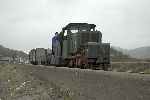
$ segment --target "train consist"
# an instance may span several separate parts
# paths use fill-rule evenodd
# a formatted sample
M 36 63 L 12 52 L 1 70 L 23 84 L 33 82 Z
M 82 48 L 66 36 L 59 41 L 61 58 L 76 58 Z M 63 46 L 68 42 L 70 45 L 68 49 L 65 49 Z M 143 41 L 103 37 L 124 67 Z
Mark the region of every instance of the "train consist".
M 29 54 L 29 61 L 33 64 L 53 65 L 60 66 L 65 66 L 79 68 L 101 69 L 106 70 L 110 67 L 110 43 L 102 43 L 102 33 L 99 31 L 95 30 L 96 25 L 95 24 L 81 23 L 70 23 L 64 27 L 60 33 L 56 32 L 54 37 L 52 39 L 52 51 L 50 50 L 44 49 L 42 48 L 32 49 Z

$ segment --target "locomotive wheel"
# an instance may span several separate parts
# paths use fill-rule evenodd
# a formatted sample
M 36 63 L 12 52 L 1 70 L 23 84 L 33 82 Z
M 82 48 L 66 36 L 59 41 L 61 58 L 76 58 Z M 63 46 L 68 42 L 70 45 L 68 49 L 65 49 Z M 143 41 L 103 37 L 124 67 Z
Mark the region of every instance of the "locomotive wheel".
M 71 68 L 72 68 L 73 63 L 71 59 L 69 62 L 69 63 L 68 67 Z
M 103 64 L 102 66 L 102 70 L 107 71 L 108 71 L 108 65 L 107 64 Z
M 86 65 L 84 64 L 83 64 L 79 67 L 82 69 L 86 69 Z
M 71 68 L 75 68 L 75 63 L 74 59 L 71 59 L 69 62 L 69 67 Z
M 88 64 L 88 68 L 87 66 L 88 69 L 92 69 L 93 65 L 92 67 L 92 64 Z
M 69 66 L 69 64 L 70 60 L 68 59 L 66 59 L 62 62 L 64 62 L 63 65 L 65 67 Z

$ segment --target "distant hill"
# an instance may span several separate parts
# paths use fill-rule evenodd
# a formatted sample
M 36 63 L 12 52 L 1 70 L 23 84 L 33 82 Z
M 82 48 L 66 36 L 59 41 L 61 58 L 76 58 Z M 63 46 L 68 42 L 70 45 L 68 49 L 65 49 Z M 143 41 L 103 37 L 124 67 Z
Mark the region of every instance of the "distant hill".
M 22 51 L 15 50 L 7 48 L 1 45 L 0 46 L 0 56 L 9 57 L 13 57 L 18 56 L 23 58 L 27 58 L 29 56 L 27 54 Z
M 142 58 L 143 59 L 150 58 L 150 47 L 139 47 L 141 48 L 137 48 L 135 49 L 129 50 L 128 54 L 132 57 L 137 58 Z
M 150 58 L 150 46 L 144 46 L 146 47 L 141 47 L 129 50 L 128 49 L 124 49 L 119 47 L 112 47 L 119 51 L 123 53 L 124 54 L 129 55 L 131 57 L 141 59 L 145 59 Z
M 130 57 L 126 54 L 122 52 L 122 49 L 119 49 L 119 50 L 114 47 L 111 47 L 110 50 L 110 54 L 112 58 L 126 58 Z

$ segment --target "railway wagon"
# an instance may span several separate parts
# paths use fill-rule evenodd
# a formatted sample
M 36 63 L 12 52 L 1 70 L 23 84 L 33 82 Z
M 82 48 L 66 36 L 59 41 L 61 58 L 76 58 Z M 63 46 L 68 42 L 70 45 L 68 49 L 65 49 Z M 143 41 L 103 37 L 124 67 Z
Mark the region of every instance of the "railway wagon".
M 29 53 L 29 60 L 31 64 L 36 65 L 36 49 L 32 49 Z
M 32 49 L 29 53 L 29 60 L 31 64 L 38 65 L 48 65 L 52 63 L 50 63 L 51 59 L 51 50 L 49 49 L 39 48 L 35 48 L 37 49 Z

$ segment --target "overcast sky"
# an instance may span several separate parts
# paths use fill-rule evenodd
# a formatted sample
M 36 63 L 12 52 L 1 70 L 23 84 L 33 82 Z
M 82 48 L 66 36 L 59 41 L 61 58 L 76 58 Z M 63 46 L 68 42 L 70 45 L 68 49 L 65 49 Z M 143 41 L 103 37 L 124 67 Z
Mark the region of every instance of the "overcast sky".
M 10 48 L 27 51 L 33 48 L 40 47 L 51 48 L 51 38 L 56 31 L 61 31 L 61 28 L 67 24 L 73 22 L 85 22 L 97 25 L 97 29 L 103 33 L 103 41 L 112 43 L 110 45 L 118 46 L 129 49 L 149 45 L 150 41 L 150 0 L 0 0 L 0 44 Z

